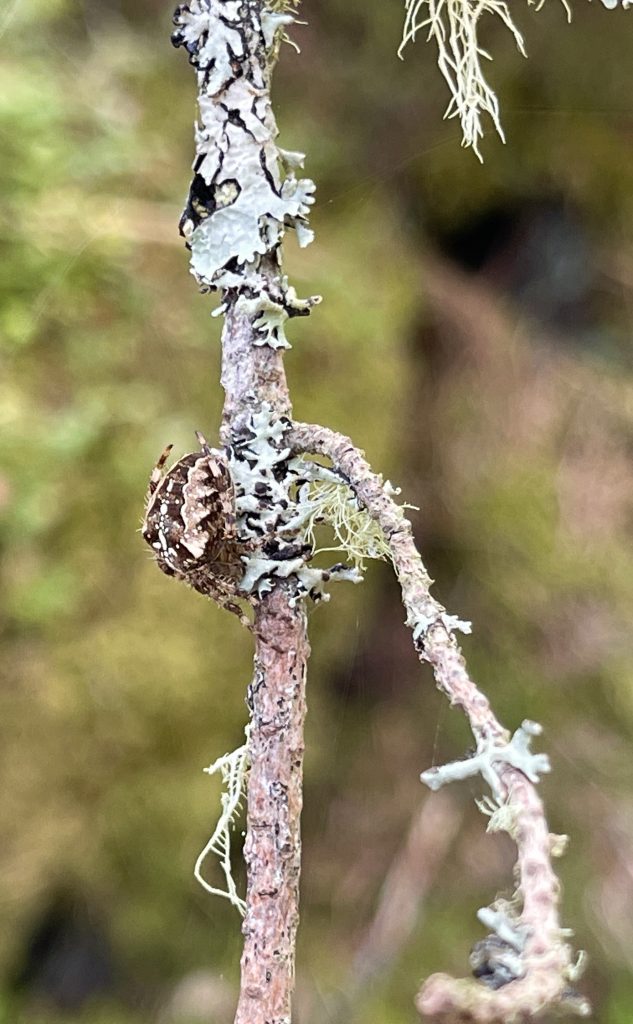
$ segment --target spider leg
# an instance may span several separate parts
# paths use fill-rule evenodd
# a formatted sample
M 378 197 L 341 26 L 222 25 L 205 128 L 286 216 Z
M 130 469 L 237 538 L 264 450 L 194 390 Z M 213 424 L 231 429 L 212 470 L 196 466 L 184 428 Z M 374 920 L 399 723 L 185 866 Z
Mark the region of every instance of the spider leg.
M 213 586 L 209 588 L 209 596 L 221 607 L 237 616 L 243 626 L 251 632 L 254 632 L 254 624 L 247 616 L 242 608 L 231 599 L 234 596 L 232 591 L 226 590 L 222 584 L 218 582 Z
M 168 444 L 164 450 L 156 464 L 151 474 L 148 489 L 148 499 L 152 497 L 161 481 L 163 474 L 163 469 L 173 448 L 173 444 Z
M 207 454 L 211 454 L 212 450 L 204 436 L 200 431 L 196 431 L 196 437 L 200 445 L 202 450 Z
M 254 633 L 255 629 L 254 624 L 246 615 L 242 609 L 236 604 L 228 600 L 223 600 L 218 602 L 222 607 L 234 614 L 238 617 L 240 622 L 249 632 Z

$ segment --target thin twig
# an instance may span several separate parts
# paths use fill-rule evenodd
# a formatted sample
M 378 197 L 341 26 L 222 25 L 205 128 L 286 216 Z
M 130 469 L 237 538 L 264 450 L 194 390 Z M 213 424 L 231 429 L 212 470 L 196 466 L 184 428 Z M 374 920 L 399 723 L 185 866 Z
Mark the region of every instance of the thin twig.
M 480 770 L 491 784 L 495 800 L 492 827 L 508 831 L 516 843 L 520 911 L 508 921 L 505 910 L 488 911 L 485 920 L 507 946 L 507 935 L 518 940 L 517 976 L 494 981 L 501 986 L 494 990 L 475 980 L 434 975 L 425 982 L 417 998 L 418 1010 L 426 1017 L 448 1021 L 461 1014 L 460 1019 L 485 1024 L 506 1024 L 510 1021 L 538 1019 L 546 1010 L 562 1003 L 584 1016 L 589 1012 L 588 1004 L 569 989 L 574 973 L 571 951 L 559 921 L 559 883 L 550 862 L 557 839 L 549 834 L 542 803 L 531 780 L 548 767 L 543 755 L 531 755 L 527 748 L 534 724 L 525 722 L 512 739 L 494 715 L 489 702 L 471 678 L 455 637 L 455 629 L 469 630 L 469 625 L 451 616 L 429 592 L 432 582 L 416 548 L 410 523 L 385 486 L 349 438 L 321 426 L 295 423 L 289 441 L 296 452 L 325 455 L 349 484 L 356 497 L 381 528 L 387 540 L 418 658 L 431 664 L 438 688 L 466 714 L 477 745 L 477 757 L 426 773 L 424 780 L 432 787 Z

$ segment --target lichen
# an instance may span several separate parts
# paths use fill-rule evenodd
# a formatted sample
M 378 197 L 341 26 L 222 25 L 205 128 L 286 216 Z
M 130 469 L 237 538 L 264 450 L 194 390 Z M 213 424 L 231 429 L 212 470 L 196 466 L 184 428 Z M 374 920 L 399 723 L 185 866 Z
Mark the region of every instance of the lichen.
M 450 99 L 445 114 L 446 118 L 459 117 L 462 129 L 464 146 L 472 147 L 477 156 L 481 160 L 480 142 L 484 135 L 482 116 L 488 114 L 501 140 L 506 141 L 501 124 L 498 98 L 488 82 L 482 66 L 482 60 L 492 60 L 491 55 L 479 44 L 479 21 L 486 13 L 496 16 L 510 32 L 520 53 L 526 56 L 523 38 L 514 22 L 509 4 L 503 0 L 405 0 L 406 12 L 402 40 L 399 50 L 400 57 L 406 45 L 415 39 L 419 32 L 426 31 L 427 40 L 433 40 L 437 48 L 437 64 L 450 90 Z M 619 0 L 601 0 L 605 8 L 616 9 Z M 541 8 L 546 0 L 527 0 L 528 4 Z M 571 9 L 567 0 L 561 1 L 571 21 Z M 633 0 L 620 0 L 623 9 L 630 7 Z
M 315 601 L 330 599 L 326 585 L 335 580 L 361 581 L 362 577 L 357 568 L 340 563 L 325 569 L 308 565 L 315 552 L 305 531 L 310 512 L 302 507 L 300 495 L 307 484 L 324 479 L 331 480 L 335 474 L 325 468 L 292 456 L 290 448 L 285 443 L 285 436 L 291 427 L 290 420 L 276 416 L 272 408 L 265 403 L 252 411 L 244 427 L 235 433 L 228 449 L 228 459 L 234 486 L 238 534 L 243 541 L 252 546 L 252 554 L 244 557 L 244 574 L 240 584 L 240 591 L 261 597 L 272 589 L 274 579 L 293 579 L 295 586 L 292 602 L 309 595 Z
M 480 908 L 477 913 L 477 917 L 482 924 L 518 953 L 524 952 L 527 937 L 525 928 L 516 923 L 516 908 L 513 903 L 506 901 L 496 901 L 495 905 L 488 907 Z
M 342 552 L 349 558 L 359 571 L 363 571 L 368 559 L 388 560 L 390 553 L 389 545 L 381 529 L 360 504 L 346 482 L 339 476 L 332 474 L 332 479 L 319 479 L 305 482 L 298 495 L 298 501 L 305 524 L 304 528 L 306 539 L 313 547 L 315 555 L 327 552 Z M 333 531 L 336 543 L 331 546 L 317 548 L 316 528 L 326 524 Z
M 245 793 L 248 763 L 248 737 L 250 725 L 245 726 L 245 743 L 235 750 L 219 758 L 204 771 L 210 775 L 221 773 L 224 789 L 221 796 L 221 812 L 212 835 L 197 859 L 194 870 L 195 877 L 209 893 L 227 898 L 243 917 L 246 909 L 245 901 L 238 895 L 231 864 L 231 833 L 235 827 Z M 223 890 L 210 885 L 202 875 L 202 867 L 209 853 L 213 853 L 219 858 L 227 887 Z
M 229 302 L 240 302 L 253 318 L 255 344 L 289 348 L 283 325 L 291 317 L 308 314 L 318 297 L 300 301 L 282 274 L 260 273 L 263 257 L 278 261 L 278 249 L 288 228 L 295 229 L 300 247 L 309 244 L 314 236 L 308 225 L 308 216 L 314 200 L 315 184 L 296 173 L 303 164 L 303 154 L 280 149 L 276 143 L 277 130 L 268 94 L 268 78 L 281 32 L 294 21 L 290 3 L 280 3 L 261 11 L 258 4 L 243 4 L 235 0 L 192 0 L 177 7 L 173 45 L 184 46 L 197 71 L 199 119 L 196 129 L 196 157 L 189 197 L 181 222 L 181 231 L 191 252 L 191 269 L 202 290 L 223 290 L 222 312 Z
M 408 622 L 413 631 L 413 640 L 415 644 L 418 641 L 436 624 L 441 624 L 449 634 L 458 631 L 469 635 L 472 631 L 472 623 L 467 620 L 463 620 L 456 616 L 441 611 L 439 615 L 425 616 L 422 611 L 416 611 L 415 618 Z
M 247 314 L 251 320 L 254 332 L 253 344 L 257 346 L 266 345 L 276 348 L 291 348 L 285 333 L 285 325 L 291 315 L 300 316 L 308 315 L 312 307 L 321 301 L 320 296 L 313 296 L 307 299 L 299 299 L 294 288 L 288 284 L 284 277 L 284 288 L 279 292 L 277 302 L 271 295 L 270 291 L 263 288 L 252 299 L 243 294 L 237 300 L 236 307 Z
M 481 800 L 476 800 L 476 803 L 481 813 L 489 817 L 489 819 L 486 829 L 487 833 L 492 833 L 504 831 L 514 839 L 516 834 L 517 820 L 516 810 L 511 803 L 504 801 L 500 803 L 488 796 L 484 796 Z
M 519 770 L 533 783 L 538 783 L 541 774 L 547 773 L 552 769 L 547 754 L 535 754 L 530 751 L 530 745 L 533 738 L 542 732 L 541 725 L 526 719 L 507 743 L 501 743 L 495 738 L 481 740 L 474 755 L 466 759 L 431 768 L 421 774 L 421 779 L 431 790 L 437 790 L 447 783 L 481 774 L 489 786 L 498 805 L 504 802 L 505 788 L 501 781 L 497 766 L 505 764 Z

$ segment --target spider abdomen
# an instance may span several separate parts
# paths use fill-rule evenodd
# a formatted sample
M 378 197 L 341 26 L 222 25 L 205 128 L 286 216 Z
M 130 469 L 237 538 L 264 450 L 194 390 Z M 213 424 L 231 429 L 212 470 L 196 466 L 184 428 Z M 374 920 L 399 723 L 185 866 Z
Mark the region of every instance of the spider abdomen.
M 212 449 L 202 440 L 202 450 L 184 456 L 163 475 L 162 470 L 170 449 L 163 454 L 150 481 L 149 498 L 142 530 L 143 536 L 154 552 L 159 568 L 168 575 L 181 578 L 196 590 L 221 602 L 223 597 L 239 594 L 239 584 L 244 572 L 242 557 L 248 546 L 237 538 L 234 489 L 226 458 L 222 452 Z

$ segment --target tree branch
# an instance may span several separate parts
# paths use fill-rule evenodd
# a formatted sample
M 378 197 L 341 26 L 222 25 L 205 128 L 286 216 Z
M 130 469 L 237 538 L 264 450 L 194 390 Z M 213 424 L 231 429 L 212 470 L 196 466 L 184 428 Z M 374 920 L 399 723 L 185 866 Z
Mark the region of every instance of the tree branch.
M 470 677 L 454 634 L 471 628 L 447 612 L 430 594 L 431 582 L 414 542 L 411 526 L 389 492 L 348 438 L 322 427 L 290 423 L 291 408 L 282 360 L 287 319 L 308 314 L 318 298 L 298 299 L 281 270 L 281 247 L 285 231 L 293 227 L 302 246 L 313 238 L 306 221 L 313 198 L 314 183 L 294 176 L 303 158 L 276 146 L 277 130 L 270 103 L 270 79 L 283 27 L 293 20 L 285 0 L 191 0 L 176 9 L 173 43 L 185 47 L 197 72 L 199 116 L 193 178 L 180 229 L 191 252 L 192 271 L 203 291 L 220 290 L 225 323 L 222 338 L 222 383 L 226 394 L 221 432 L 223 451 L 212 450 L 201 437 L 202 451 L 185 457 L 161 480 L 165 453 L 152 477 L 150 521 L 146 532 L 161 566 L 238 613 L 229 596 L 244 598 L 255 608 L 256 661 L 248 698 L 252 718 L 249 733 L 248 829 L 245 850 L 248 875 L 240 995 L 235 1024 L 290 1024 L 297 922 L 305 680 L 308 652 L 304 598 L 323 598 L 325 584 L 336 578 L 359 580 L 358 572 L 339 565 L 329 570 L 313 569 L 306 525 L 318 514 L 309 499 L 311 484 L 343 480 L 383 533 L 398 579 L 419 659 L 430 662 L 439 688 L 466 713 L 478 747 L 472 758 L 422 774 L 430 788 L 480 772 L 492 789 L 490 828 L 506 830 L 517 843 L 519 883 L 515 901 L 498 901 L 479 915 L 493 933 L 474 949 L 475 974 L 486 983 L 432 976 L 418 995 L 418 1009 L 427 1016 L 492 1023 L 532 1019 L 559 1003 L 587 1013 L 586 1004 L 568 992 L 574 969 L 558 916 L 558 883 L 550 863 L 559 838 L 550 836 L 534 783 L 549 766 L 546 756 L 531 754 L 528 744 L 540 728 L 527 721 L 510 737 Z M 328 455 L 336 473 L 294 456 L 299 453 Z
M 220 435 L 230 462 L 236 492 L 238 533 L 247 551 L 274 539 L 274 528 L 284 506 L 270 466 L 284 462 L 276 426 L 292 413 L 281 353 L 288 347 L 283 326 L 288 317 L 307 314 L 318 299 L 299 300 L 281 270 L 281 244 L 286 227 L 295 227 L 301 245 L 312 239 L 306 222 L 314 185 L 293 175 L 302 155 L 280 151 L 275 142 L 277 130 L 270 103 L 270 80 L 282 28 L 293 18 L 261 0 L 243 0 L 242 5 L 219 0 L 193 0 L 176 8 L 173 45 L 184 46 L 197 73 L 199 118 L 193 180 L 180 228 L 191 251 L 192 271 L 203 291 L 220 290 L 225 321 L 222 337 L 222 384 L 226 394 Z M 240 992 L 235 1024 L 290 1024 L 297 922 L 306 663 L 309 653 L 304 606 L 299 599 L 299 578 L 281 570 L 295 551 L 288 534 L 283 545 L 265 552 L 266 580 L 261 572 L 252 574 L 252 585 L 237 592 L 255 606 L 256 645 L 253 677 L 248 696 L 251 719 L 248 742 L 247 836 L 246 840 L 247 890 Z M 258 436 L 253 424 L 267 423 L 268 432 Z M 251 472 L 259 456 L 258 474 Z M 254 437 L 260 448 L 248 447 Z
M 590 1006 L 569 987 L 575 975 L 571 949 L 559 921 L 559 883 L 551 864 L 552 855 L 562 852 L 562 838 L 550 835 L 541 801 L 534 786 L 540 772 L 550 770 L 546 756 L 529 753 L 529 739 L 541 730 L 528 721 L 511 737 L 495 716 L 488 701 L 470 677 L 454 631 L 470 632 L 470 625 L 455 618 L 430 594 L 431 579 L 416 548 L 410 523 L 385 486 L 349 438 L 321 426 L 295 423 L 288 441 L 296 452 L 327 456 L 384 535 L 401 589 L 403 602 L 418 658 L 431 664 L 438 688 L 466 714 L 478 748 L 473 758 L 423 773 L 422 780 L 434 790 L 450 780 L 481 773 L 492 789 L 490 830 L 506 830 L 516 842 L 518 883 L 514 901 L 500 901 L 480 912 L 480 918 L 494 933 L 476 947 L 472 956 L 475 973 L 484 980 L 456 979 L 440 974 L 429 977 L 416 998 L 421 1015 L 439 1020 L 459 1019 L 484 1024 L 505 1024 L 512 1020 L 534 1020 L 558 1004 L 587 1016 Z
M 248 752 L 251 766 L 248 787 L 247 837 L 244 851 L 248 875 L 239 1002 L 234 1024 L 289 1024 L 291 1017 L 291 997 L 294 986 L 295 946 L 299 914 L 299 881 L 301 856 L 300 823 L 302 800 L 303 728 L 306 708 L 305 695 L 306 666 L 309 653 L 304 606 L 290 607 L 287 593 L 279 585 L 263 600 L 256 613 L 257 639 L 254 677 L 247 697 L 252 718 Z

